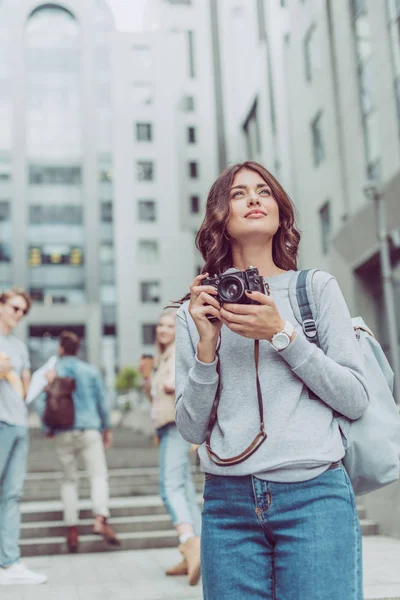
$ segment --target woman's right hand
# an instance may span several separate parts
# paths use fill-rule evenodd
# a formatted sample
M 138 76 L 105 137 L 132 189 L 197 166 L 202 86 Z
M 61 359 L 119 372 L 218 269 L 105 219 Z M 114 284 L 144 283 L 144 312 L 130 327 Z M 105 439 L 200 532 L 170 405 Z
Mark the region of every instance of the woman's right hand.
M 200 282 L 209 275 L 206 273 L 196 277 L 190 287 L 190 298 L 188 310 L 195 324 L 199 334 L 201 344 L 211 345 L 215 350 L 222 324 L 220 312 L 220 304 L 216 297 L 217 291 L 214 286 L 208 285 L 202 286 Z M 210 321 L 206 315 L 212 315 L 218 319 L 215 321 Z

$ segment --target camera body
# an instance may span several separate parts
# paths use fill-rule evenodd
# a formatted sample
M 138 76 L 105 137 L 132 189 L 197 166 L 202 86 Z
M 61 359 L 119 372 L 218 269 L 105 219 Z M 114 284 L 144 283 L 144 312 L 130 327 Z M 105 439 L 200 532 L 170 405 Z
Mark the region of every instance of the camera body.
M 202 280 L 201 285 L 210 285 L 216 288 L 218 294 L 217 299 L 222 306 L 224 303 L 247 304 L 258 304 L 260 303 L 248 297 L 245 293 L 246 290 L 257 291 L 266 294 L 264 282 L 262 276 L 260 276 L 257 267 L 249 266 L 244 272 L 236 269 L 230 269 L 225 273 L 212 276 Z M 208 316 L 210 321 L 215 321 L 217 317 Z

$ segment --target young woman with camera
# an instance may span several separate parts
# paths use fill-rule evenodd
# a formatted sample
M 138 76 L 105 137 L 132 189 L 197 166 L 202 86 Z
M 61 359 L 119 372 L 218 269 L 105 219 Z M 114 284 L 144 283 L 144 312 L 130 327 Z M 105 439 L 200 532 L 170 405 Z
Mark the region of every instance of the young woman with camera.
M 196 492 L 191 473 L 190 446 L 181 436 L 175 424 L 174 411 L 175 387 L 175 337 L 176 311 L 162 313 L 156 328 L 156 338 L 157 352 L 151 377 L 144 377 L 144 389 L 152 403 L 151 417 L 159 439 L 160 463 L 160 491 L 162 499 L 176 528 L 180 543 L 179 548 L 183 556 L 183 561 L 165 571 L 169 576 L 188 575 L 189 585 L 195 585 L 200 579 L 200 543 L 201 515 L 196 496 Z M 146 366 L 142 359 L 140 369 L 143 376 L 147 375 Z
M 205 600 L 362 600 L 361 536 L 353 489 L 341 461 L 345 452 L 335 413 L 340 413 L 353 420 L 361 416 L 370 402 L 348 310 L 335 278 L 317 271 L 313 280 L 313 295 L 318 301 L 318 335 L 326 353 L 307 340 L 294 315 L 289 298 L 289 287 L 296 275 L 299 240 L 291 200 L 273 176 L 259 163 L 247 162 L 229 167 L 212 186 L 208 198 L 205 218 L 197 236 L 197 245 L 205 261 L 204 272 L 193 280 L 189 294 L 177 314 L 175 423 L 185 439 L 200 445 L 199 454 L 206 478 L 202 519 L 202 567 Z M 257 276 L 265 283 L 260 288 Z

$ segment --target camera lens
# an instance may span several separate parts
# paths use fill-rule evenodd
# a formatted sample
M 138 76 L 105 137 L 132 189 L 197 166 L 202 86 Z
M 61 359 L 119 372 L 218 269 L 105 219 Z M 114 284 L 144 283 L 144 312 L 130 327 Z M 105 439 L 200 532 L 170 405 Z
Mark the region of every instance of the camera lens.
M 244 294 L 244 284 L 242 280 L 234 276 L 228 276 L 221 279 L 219 287 L 219 295 L 222 301 L 228 303 L 238 303 Z

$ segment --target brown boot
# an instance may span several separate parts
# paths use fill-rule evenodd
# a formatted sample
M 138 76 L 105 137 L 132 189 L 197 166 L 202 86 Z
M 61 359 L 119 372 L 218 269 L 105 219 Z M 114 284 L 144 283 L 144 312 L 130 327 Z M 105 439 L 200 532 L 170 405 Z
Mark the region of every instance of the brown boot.
M 92 530 L 94 534 L 103 536 L 106 541 L 111 545 L 120 546 L 121 542 L 112 529 L 108 524 L 106 518 L 98 515 L 95 520 Z
M 68 526 L 67 529 L 67 536 L 66 534 L 68 550 L 71 554 L 77 552 L 79 543 L 78 533 L 77 526 Z
M 179 546 L 179 549 L 187 563 L 188 575 L 188 580 L 190 585 L 196 585 L 199 580 L 201 575 L 200 552 L 200 536 L 194 536 L 189 538 L 185 543 Z
M 184 558 L 181 562 L 174 566 L 169 568 L 164 573 L 168 576 L 178 576 L 187 575 L 188 573 L 187 564 L 185 559 Z

